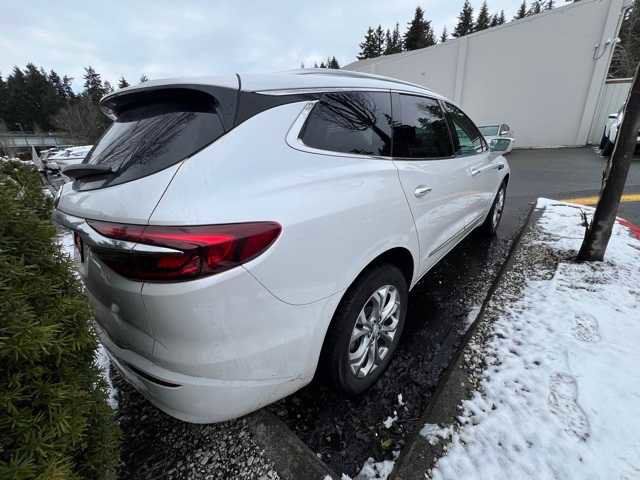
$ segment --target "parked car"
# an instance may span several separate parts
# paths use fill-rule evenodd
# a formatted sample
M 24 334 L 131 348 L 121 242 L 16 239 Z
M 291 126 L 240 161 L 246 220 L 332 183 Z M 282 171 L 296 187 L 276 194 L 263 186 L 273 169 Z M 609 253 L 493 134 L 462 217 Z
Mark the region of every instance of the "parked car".
M 69 147 L 55 153 L 47 157 L 45 165 L 47 169 L 55 171 L 61 171 L 67 166 L 81 164 L 93 146 L 91 145 L 87 145 L 85 146 Z
M 624 105 L 615 113 L 609 114 L 606 122 L 601 141 L 599 146 L 601 151 L 602 156 L 608 157 L 612 154 L 615 144 L 619 128 L 621 126 L 624 114 Z M 640 144 L 640 132 L 639 130 L 637 139 L 636 150 L 637 151 Z
M 79 269 L 93 304 L 99 337 L 124 377 L 158 407 L 174 417 L 191 422 L 217 422 L 240 416 L 288 395 L 310 382 L 318 367 L 336 388 L 352 396 L 369 388 L 385 370 L 397 346 L 404 327 L 409 291 L 436 263 L 475 229 L 492 236 L 500 223 L 510 169 L 502 155 L 490 151 L 482 134 L 467 115 L 448 99 L 414 84 L 360 73 L 307 69 L 277 74 L 152 81 L 105 96 L 100 107 L 115 121 L 83 162 L 64 171 L 76 181 L 63 185 L 56 199 L 55 220 L 74 231 Z
M 513 132 L 508 124 L 504 123 L 487 123 L 489 124 L 484 124 L 478 127 L 485 138 L 495 151 L 500 151 L 504 154 L 510 153 L 512 151 L 515 141 Z

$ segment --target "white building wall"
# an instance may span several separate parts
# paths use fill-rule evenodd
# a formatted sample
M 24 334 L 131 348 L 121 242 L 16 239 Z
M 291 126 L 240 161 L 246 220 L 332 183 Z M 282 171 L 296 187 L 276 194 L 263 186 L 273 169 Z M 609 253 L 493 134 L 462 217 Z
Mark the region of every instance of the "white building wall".
M 478 123 L 504 121 L 510 124 L 516 133 L 517 145 L 521 147 L 540 147 L 584 145 L 587 141 L 608 68 L 613 45 L 627 0 L 584 0 L 549 11 L 424 49 L 360 61 L 347 65 L 345 69 L 385 75 L 421 84 L 454 100 Z

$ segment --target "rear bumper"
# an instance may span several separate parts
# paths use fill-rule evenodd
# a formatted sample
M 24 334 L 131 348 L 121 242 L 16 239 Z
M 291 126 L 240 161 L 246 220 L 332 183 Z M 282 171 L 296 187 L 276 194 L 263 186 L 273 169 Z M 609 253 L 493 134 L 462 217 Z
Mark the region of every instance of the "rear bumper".
M 98 325 L 97 329 L 100 340 L 105 347 L 111 360 L 123 376 L 131 385 L 154 405 L 165 413 L 182 421 L 194 423 L 215 423 L 239 417 L 286 396 L 304 386 L 310 379 L 295 378 L 257 381 L 239 381 L 210 379 L 185 375 L 162 368 L 133 352 L 121 349 L 114 344 Z
M 140 295 L 153 341 L 150 351 L 141 337 L 137 342 L 130 328 L 127 335 L 119 335 L 127 323 L 124 317 L 114 324 L 115 318 L 125 314 L 124 308 L 116 315 L 113 308 L 94 303 L 99 337 L 125 379 L 157 407 L 166 413 L 181 420 L 196 423 L 210 423 L 224 421 L 244 415 L 287 396 L 310 382 L 313 377 L 326 331 L 339 299 L 338 295 L 306 305 L 291 305 L 278 300 L 242 268 L 196 281 L 177 284 L 145 284 Z M 103 328 L 100 324 L 109 325 L 110 330 Z M 109 331 L 119 334 L 116 339 Z

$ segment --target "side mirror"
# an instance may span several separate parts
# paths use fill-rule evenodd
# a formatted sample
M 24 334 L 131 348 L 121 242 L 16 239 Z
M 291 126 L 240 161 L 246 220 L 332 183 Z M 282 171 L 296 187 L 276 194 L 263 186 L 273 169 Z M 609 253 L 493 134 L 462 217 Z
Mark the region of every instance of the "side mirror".
M 490 147 L 490 151 L 495 152 L 505 152 L 509 150 L 514 139 L 505 137 L 505 138 L 492 139 L 489 146 Z

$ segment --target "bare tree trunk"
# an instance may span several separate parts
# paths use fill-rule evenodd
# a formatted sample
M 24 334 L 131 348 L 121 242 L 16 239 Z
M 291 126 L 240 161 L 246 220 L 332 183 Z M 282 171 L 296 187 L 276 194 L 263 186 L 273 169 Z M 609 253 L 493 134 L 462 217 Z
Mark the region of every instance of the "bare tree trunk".
M 640 65 L 637 66 L 626 104 L 622 124 L 619 129 L 614 149 L 606 167 L 603 180 L 603 185 L 600 196 L 593 218 L 586 231 L 582 245 L 578 255 L 578 261 L 602 261 L 607 247 L 616 218 L 617 212 L 636 145 L 638 133 L 640 129 Z

